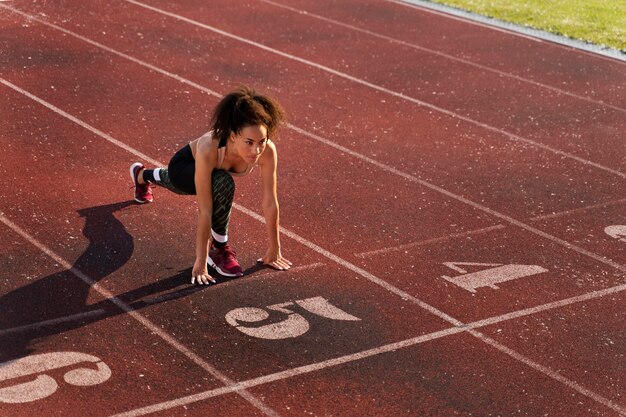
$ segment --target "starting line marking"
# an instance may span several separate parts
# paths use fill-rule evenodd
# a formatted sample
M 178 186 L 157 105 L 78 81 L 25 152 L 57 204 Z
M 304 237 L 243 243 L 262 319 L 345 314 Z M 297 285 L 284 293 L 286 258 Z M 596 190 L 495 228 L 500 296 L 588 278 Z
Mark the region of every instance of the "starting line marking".
M 131 306 L 136 303 L 155 304 L 180 298 L 202 290 L 206 288 L 206 286 L 191 286 L 189 287 L 173 291 L 153 297 L 148 297 L 143 299 L 137 300 L 130 304 Z M 244 280 L 264 278 L 278 274 L 284 273 L 284 271 L 273 270 L 273 271 L 263 273 L 248 275 L 242 277 Z M 306 265 L 296 266 L 288 269 L 293 273 L 316 268 L 326 264 L 318 262 Z M 234 280 L 230 280 L 216 284 L 222 288 L 225 286 L 235 285 L 236 283 L 241 282 L 239 278 Z M 208 286 L 212 287 L 215 285 L 210 285 Z
M 459 237 L 461 237 L 484 233 L 505 228 L 507 226 L 499 224 L 497 225 L 479 229 L 462 232 L 421 241 L 390 247 L 383 248 L 376 250 L 353 254 L 357 257 L 362 258 L 366 258 L 374 255 L 378 255 L 391 252 L 405 250 L 420 246 L 436 243 Z
M 97 309 L 89 311 L 75 314 L 42 321 L 5 329 L 0 329 L 0 336 L 34 330 L 45 327 L 57 325 L 63 323 L 68 323 L 105 314 L 105 309 Z
M 625 199 L 621 199 L 597 204 L 593 205 L 560 212 L 539 216 L 534 217 L 529 220 L 536 221 L 554 218 L 585 211 L 612 206 L 613 205 L 618 205 L 626 202 L 626 197 Z
M 300 265 L 289 268 L 289 272 L 293 273 L 318 268 L 326 265 L 321 262 L 316 262 L 310 264 L 304 265 Z M 274 270 L 269 271 L 261 273 L 250 276 L 250 278 L 264 278 L 277 275 L 279 276 L 285 271 Z
M 82 320 L 87 318 L 96 317 L 107 313 L 105 309 L 96 309 L 75 314 L 37 322 L 5 329 L 0 329 L 0 336 L 29 331 L 50 326 Z M 136 300 L 129 304 L 135 310 L 134 306 L 138 304 L 155 304 L 180 298 L 201 290 L 205 290 L 205 287 L 193 286 L 185 289 L 179 290 L 153 297 L 147 297 L 142 299 Z M 297 266 L 290 268 L 291 273 L 317 268 L 326 264 L 318 262 L 312 264 Z M 255 278 L 263 278 L 283 273 L 283 271 L 273 271 L 264 273 L 247 276 L 248 279 Z M 218 284 L 221 286 L 225 286 L 235 282 L 228 281 Z

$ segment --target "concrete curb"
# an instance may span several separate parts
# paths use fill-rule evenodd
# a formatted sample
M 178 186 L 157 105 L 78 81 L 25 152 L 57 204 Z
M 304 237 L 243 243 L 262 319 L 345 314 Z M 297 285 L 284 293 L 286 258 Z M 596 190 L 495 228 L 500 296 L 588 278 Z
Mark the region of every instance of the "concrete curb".
M 554 34 L 545 31 L 522 26 L 493 18 L 488 17 L 453 7 L 444 5 L 427 0 L 397 0 L 397 2 L 410 4 L 441 12 L 484 24 L 490 26 L 496 27 L 528 36 L 552 42 L 573 48 L 605 56 L 624 62 L 626 62 L 626 53 L 619 50 Z

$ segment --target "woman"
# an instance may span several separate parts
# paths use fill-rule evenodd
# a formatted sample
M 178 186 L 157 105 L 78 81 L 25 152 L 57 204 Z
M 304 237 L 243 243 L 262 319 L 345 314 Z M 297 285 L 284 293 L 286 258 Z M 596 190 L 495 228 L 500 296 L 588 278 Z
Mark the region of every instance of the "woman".
M 281 255 L 279 235 L 279 210 L 276 187 L 277 150 L 270 138 L 274 138 L 278 127 L 284 120 L 283 111 L 277 102 L 246 87 L 241 87 L 224 96 L 213 112 L 210 131 L 179 150 L 172 158 L 167 168 L 146 169 L 141 163 L 135 163 L 129 168 L 135 189 L 135 200 L 141 204 L 153 201 L 151 186 L 159 185 L 179 194 L 196 195 L 199 209 L 196 240 L 196 255 L 190 283 L 206 284 L 217 282 L 208 274 L 207 263 L 221 274 L 227 276 L 243 276 L 242 270 L 236 259 L 236 255 L 228 243 L 228 228 L 235 187 L 233 176 L 245 176 L 258 164 L 262 181 L 262 208 L 266 223 L 269 243 L 267 251 L 259 261 L 276 269 L 285 270 L 290 269 L 291 263 Z

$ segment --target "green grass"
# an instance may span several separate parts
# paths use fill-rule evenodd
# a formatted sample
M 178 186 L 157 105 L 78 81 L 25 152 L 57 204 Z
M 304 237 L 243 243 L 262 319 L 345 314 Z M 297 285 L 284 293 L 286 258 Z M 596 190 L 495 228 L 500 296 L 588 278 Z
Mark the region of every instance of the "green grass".
M 517 24 L 534 28 L 603 46 L 609 47 L 626 52 L 626 0 L 433 0 L 434 2 L 452 6 L 486 16 Z

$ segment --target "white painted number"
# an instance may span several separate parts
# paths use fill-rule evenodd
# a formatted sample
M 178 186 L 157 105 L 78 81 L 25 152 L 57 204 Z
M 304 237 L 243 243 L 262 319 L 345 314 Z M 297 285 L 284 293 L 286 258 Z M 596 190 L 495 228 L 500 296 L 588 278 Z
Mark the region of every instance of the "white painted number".
M 77 386 L 88 386 L 102 383 L 111 377 L 111 369 L 97 357 L 83 353 L 73 352 L 53 352 L 42 354 L 34 355 L 3 363 L 0 363 L 0 402 L 11 403 L 22 403 L 36 401 L 52 395 L 58 388 L 58 382 L 44 372 L 60 368 L 74 366 L 75 369 L 70 370 L 64 374 L 63 378 L 66 383 Z M 34 376 L 34 380 L 6 386 L 12 380 L 17 379 L 21 380 L 29 376 Z M 84 366 L 89 363 L 90 367 L 75 367 L 79 364 Z
M 626 242 L 626 225 L 613 225 L 606 227 L 604 230 L 606 234 L 622 242 Z
M 471 292 L 476 292 L 476 288 L 485 287 L 498 288 L 495 284 L 533 275 L 549 271 L 546 269 L 536 265 L 523 265 L 511 264 L 507 265 L 496 263 L 453 262 L 448 262 L 443 264 L 463 275 L 452 277 L 443 275 L 442 278 L 454 284 Z M 467 273 L 465 269 L 460 268 L 459 265 L 466 266 L 490 266 L 490 268 L 471 273 Z
M 265 307 L 270 310 L 285 314 L 287 317 L 281 321 L 258 327 L 250 327 L 241 325 L 241 322 L 246 323 L 260 322 L 269 318 L 270 314 L 264 309 L 249 307 L 239 308 L 232 310 L 226 314 L 225 318 L 228 323 L 243 333 L 253 337 L 268 339 L 278 339 L 295 338 L 305 333 L 309 330 L 310 326 L 307 320 L 301 315 L 285 307 L 293 306 L 294 302 L 286 302 Z M 320 296 L 301 300 L 296 300 L 295 303 L 309 312 L 322 317 L 333 320 L 352 321 L 359 321 L 360 319 L 347 313 L 340 309 L 330 304 L 327 300 Z

